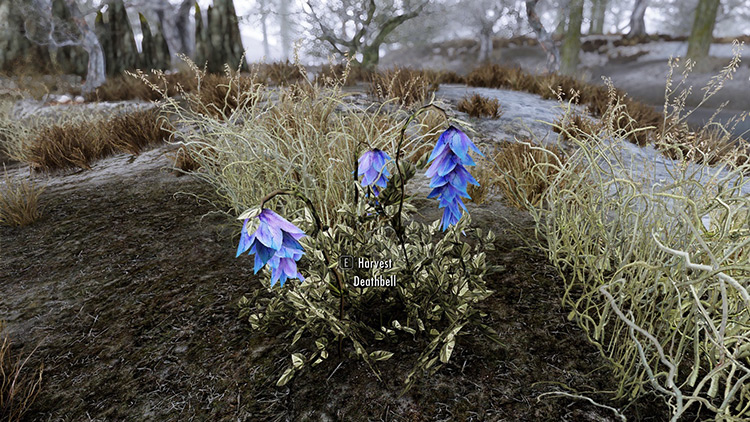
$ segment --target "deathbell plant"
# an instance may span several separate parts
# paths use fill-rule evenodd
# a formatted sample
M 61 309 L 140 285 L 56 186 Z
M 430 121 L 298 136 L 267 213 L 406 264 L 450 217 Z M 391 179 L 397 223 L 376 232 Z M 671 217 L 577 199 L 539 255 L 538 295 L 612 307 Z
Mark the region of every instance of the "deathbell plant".
M 400 162 L 407 128 L 419 113 L 434 107 L 449 121 L 446 112 L 432 103 L 414 112 L 403 124 L 394 159 L 382 149 L 369 147 L 358 157 L 352 157 L 355 194 L 353 203 L 341 203 L 338 212 L 343 222 L 331 227 L 323 227 L 313 202 L 294 189 L 277 190 L 263 198 L 259 207 L 249 209 L 238 218 L 244 221 L 236 256 L 246 252 L 255 255 L 255 273 L 268 265 L 271 275 L 270 296 L 261 296 L 257 289 L 251 298 L 243 297 L 240 302 L 241 314 L 247 317 L 253 329 L 267 331 L 282 324 L 292 338 L 291 363 L 276 384 L 284 385 L 306 366 L 314 367 L 329 358 L 329 345 L 337 342 L 339 356 L 344 355 L 344 342 L 351 345 L 351 353 L 365 361 L 379 378 L 375 362 L 387 360 L 399 352 L 395 346 L 402 341 L 414 341 L 422 346 L 422 352 L 405 380 L 405 393 L 422 373 L 432 373 L 449 361 L 458 336 L 472 327 L 499 344 L 497 333 L 482 322 L 484 315 L 475 306 L 491 294 L 484 279 L 488 269 L 485 251 L 493 249 L 494 235 L 469 228 L 470 218 L 461 198 L 468 198 L 467 183 L 478 184 L 465 167 L 475 165 L 468 152 L 481 153 L 464 132 L 451 125 L 439 138 L 429 158 L 430 198 L 437 198 L 444 217 L 430 225 L 404 221 L 414 209 L 405 194 L 405 185 L 417 170 L 412 163 Z M 393 264 L 382 271 L 384 277 L 395 276 L 398 283 L 394 288 L 371 285 L 354 286 L 345 280 L 368 279 L 367 269 L 353 268 L 345 271 L 336 265 L 341 257 L 355 254 L 368 260 L 389 261 Z M 273 198 L 292 194 L 306 204 L 304 216 L 290 222 L 265 206 Z M 464 240 L 467 232 L 477 237 L 474 248 Z M 308 236 L 301 227 L 309 227 L 312 219 L 313 226 Z M 277 281 L 287 288 L 273 289 Z M 296 346 L 304 337 L 309 344 Z M 394 178 L 388 168 L 389 164 L 395 168 Z

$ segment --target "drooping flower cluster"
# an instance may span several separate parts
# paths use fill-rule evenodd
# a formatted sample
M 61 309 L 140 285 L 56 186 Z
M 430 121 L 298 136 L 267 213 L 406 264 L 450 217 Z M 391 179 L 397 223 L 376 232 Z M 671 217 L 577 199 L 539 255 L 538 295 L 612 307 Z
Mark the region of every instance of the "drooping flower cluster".
M 260 221 L 254 233 L 248 234 L 249 218 L 244 221 L 240 240 L 237 251 L 237 257 L 249 249 L 249 254 L 255 254 L 254 274 L 269 263 L 272 273 L 271 287 L 279 280 L 282 287 L 286 280 L 297 278 L 304 282 L 304 277 L 299 273 L 296 263 L 304 253 L 303 249 L 298 240 L 307 235 L 293 224 L 269 209 L 263 209 L 257 217 Z
M 390 174 L 385 166 L 387 162 L 391 160 L 390 156 L 382 150 L 376 148 L 366 152 L 358 159 L 358 163 L 357 177 L 364 176 L 361 182 L 362 187 L 371 187 L 375 197 L 379 196 L 379 188 L 386 188 Z
M 461 198 L 471 199 L 467 191 L 468 182 L 478 186 L 479 184 L 464 167 L 476 165 L 468 153 L 470 148 L 481 156 L 483 155 L 465 133 L 451 125 L 440 137 L 429 158 L 428 163 L 432 162 L 425 175 L 431 178 L 430 188 L 433 188 L 428 198 L 439 198 L 439 208 L 445 208 L 441 221 L 443 232 L 448 226 L 458 222 L 462 214 L 461 207 L 468 212 Z

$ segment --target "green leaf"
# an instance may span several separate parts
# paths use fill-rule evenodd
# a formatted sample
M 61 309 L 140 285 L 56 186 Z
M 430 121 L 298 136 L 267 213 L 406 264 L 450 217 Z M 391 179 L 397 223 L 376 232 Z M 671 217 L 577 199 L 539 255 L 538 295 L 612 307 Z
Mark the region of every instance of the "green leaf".
M 291 380 L 295 373 L 296 372 L 294 368 L 290 367 L 283 373 L 279 380 L 278 380 L 276 385 L 280 387 L 285 385 Z
M 295 353 L 291 355 L 292 359 L 292 364 L 295 369 L 300 369 L 303 367 L 305 360 L 304 355 L 303 355 L 299 353 Z
M 384 361 L 389 359 L 394 355 L 392 354 L 394 353 L 380 350 L 370 353 L 370 358 L 375 360 L 376 361 Z
M 256 217 L 258 217 L 262 210 L 258 207 L 254 207 L 247 210 L 240 215 L 237 219 L 239 220 L 252 219 Z
M 304 325 L 303 327 L 299 328 L 295 334 L 291 344 L 293 345 L 296 344 L 297 341 L 299 341 L 303 334 L 306 327 Z
M 449 337 L 450 340 L 444 344 L 441 350 L 440 355 L 440 361 L 444 363 L 448 362 L 454 349 L 455 343 L 455 338 L 452 336 Z

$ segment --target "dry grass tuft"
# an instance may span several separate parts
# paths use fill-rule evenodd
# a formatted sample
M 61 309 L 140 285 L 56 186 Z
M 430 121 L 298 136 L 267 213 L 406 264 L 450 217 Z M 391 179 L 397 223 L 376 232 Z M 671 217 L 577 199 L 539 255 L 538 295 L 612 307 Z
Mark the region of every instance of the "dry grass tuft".
M 315 82 L 324 86 L 329 86 L 336 83 L 342 86 L 353 86 L 360 82 L 370 81 L 373 76 L 373 72 L 362 67 L 354 63 L 350 63 L 348 67 L 346 63 L 341 63 L 337 64 L 330 64 L 322 66 L 321 70 L 315 78 Z
M 421 105 L 425 103 L 429 95 L 437 90 L 439 86 L 437 73 L 406 68 L 399 68 L 395 68 L 375 73 L 372 77 L 369 92 L 376 97 L 385 100 L 394 99 L 400 104 L 407 107 L 413 105 Z
M 0 322 L 0 359 L 0 420 L 10 422 L 20 421 L 28 409 L 35 400 L 41 388 L 43 369 L 33 370 L 27 367 L 28 360 L 30 355 L 25 358 L 19 357 L 15 358 L 11 349 L 11 341 L 3 334 L 4 328 L 4 323 Z
M 493 183 L 505 197 L 511 206 L 525 210 L 530 206 L 537 207 L 541 205 L 544 195 L 566 161 L 564 153 L 557 147 L 539 147 L 530 142 L 505 142 L 492 159 L 498 174 Z
M 200 82 L 195 96 L 190 95 L 189 101 L 193 111 L 206 114 L 225 120 L 237 110 L 249 106 L 248 102 L 255 98 L 255 93 L 260 87 L 257 75 L 249 76 L 230 74 L 225 75 L 213 74 L 206 74 L 199 78 Z
M 596 136 L 602 128 L 603 126 L 601 122 L 574 112 L 575 113 L 567 113 L 559 118 L 554 124 L 552 128 L 554 132 L 563 134 L 565 140 L 579 138 L 579 135 Z
M 133 100 L 137 99 L 145 101 L 156 101 L 163 98 L 163 93 L 153 89 L 139 78 L 126 74 L 106 79 L 104 84 L 91 93 L 85 96 L 86 101 L 92 102 L 97 101 L 105 101 L 109 102 Z M 195 75 L 190 70 L 169 74 L 159 72 L 146 76 L 149 82 L 163 90 L 168 96 L 172 97 L 183 92 L 193 92 L 197 87 Z
M 8 226 L 25 226 L 30 224 L 40 218 L 42 213 L 39 204 L 39 197 L 45 189 L 29 180 L 18 181 L 9 176 L 6 170 L 3 182 L 4 186 L 0 187 L 0 224 Z
M 470 170 L 470 171 L 479 184 L 479 187 L 470 183 L 467 187 L 467 192 L 471 198 L 469 201 L 478 204 L 484 204 L 491 193 L 495 193 L 498 189 L 497 184 L 498 175 L 494 168 L 494 163 L 489 159 L 485 157 L 480 157 L 475 160 L 477 166 Z
M 98 121 L 90 122 L 77 122 L 54 125 L 42 129 L 31 143 L 27 155 L 28 162 L 34 169 L 46 171 L 71 168 L 91 169 L 91 163 L 95 160 L 102 158 L 115 152 L 112 145 L 107 139 L 102 129 L 104 122 Z
M 674 128 L 666 133 L 659 148 L 664 155 L 675 160 L 683 160 L 690 161 L 700 164 L 704 163 L 712 166 L 728 158 L 730 163 L 739 166 L 745 162 L 748 150 L 746 143 L 743 139 L 734 139 L 726 129 L 720 126 L 706 126 L 697 131 L 690 131 L 684 124 L 678 128 Z
M 167 119 L 161 116 L 160 112 L 156 108 L 143 111 L 138 111 L 115 117 L 106 124 L 106 132 L 111 137 L 110 141 L 115 149 L 121 151 L 130 153 L 136 155 L 149 146 L 161 143 L 170 136 L 169 125 Z
M 185 173 L 189 173 L 197 171 L 201 168 L 201 164 L 194 158 L 198 152 L 192 150 L 196 149 L 183 144 L 173 153 L 169 155 L 174 161 L 174 167 L 180 171 L 175 172 L 179 176 Z
M 466 78 L 460 75 L 453 71 L 440 71 L 437 76 L 437 80 L 439 84 L 466 84 Z
M 139 111 L 117 116 L 107 120 L 101 118 L 50 125 L 41 129 L 30 142 L 26 154 L 26 160 L 34 169 L 48 171 L 73 168 L 90 169 L 93 162 L 118 152 L 137 154 L 148 146 L 161 142 L 169 136 L 167 121 L 161 117 L 156 109 Z
M 464 112 L 469 114 L 469 116 L 477 118 L 482 117 L 486 117 L 494 119 L 499 118 L 502 114 L 502 113 L 498 99 L 492 99 L 484 97 L 479 94 L 475 94 L 470 97 L 465 97 L 458 103 L 457 107 L 458 111 Z
M 465 79 L 467 85 L 477 87 L 498 88 L 502 88 L 539 94 L 542 93 L 536 78 L 532 75 L 519 68 L 513 67 L 507 67 L 495 64 L 487 64 L 474 69 Z
M 260 73 L 263 79 L 268 83 L 281 86 L 282 85 L 288 85 L 302 80 L 307 79 L 307 74 L 304 68 L 287 60 L 284 62 L 280 61 L 261 65 Z

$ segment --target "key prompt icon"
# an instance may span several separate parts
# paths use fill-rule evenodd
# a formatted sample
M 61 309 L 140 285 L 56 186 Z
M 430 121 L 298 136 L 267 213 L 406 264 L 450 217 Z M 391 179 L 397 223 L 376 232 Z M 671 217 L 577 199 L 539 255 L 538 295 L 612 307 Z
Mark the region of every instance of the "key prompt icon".
M 341 255 L 339 261 L 339 267 L 344 270 L 348 270 L 353 268 L 354 263 L 354 259 L 353 256 L 347 255 Z

